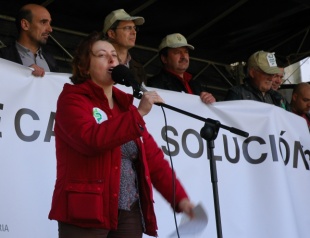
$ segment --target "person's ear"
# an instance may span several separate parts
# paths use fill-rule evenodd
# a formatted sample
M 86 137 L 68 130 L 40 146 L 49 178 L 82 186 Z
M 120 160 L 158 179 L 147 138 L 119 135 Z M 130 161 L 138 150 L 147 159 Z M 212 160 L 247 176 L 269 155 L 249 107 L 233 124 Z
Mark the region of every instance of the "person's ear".
M 111 29 L 109 29 L 106 34 L 107 34 L 108 38 L 115 39 L 115 31 Z
M 250 68 L 248 74 L 249 72 L 249 76 L 252 78 L 254 78 L 254 76 L 255 72 L 254 74 L 255 69 L 254 68 Z
M 26 19 L 21 19 L 20 26 L 21 24 L 21 29 L 25 30 L 29 30 L 30 24 Z
M 167 60 L 166 55 L 165 57 L 162 53 L 160 56 L 160 58 L 162 63 L 165 64 L 167 63 Z

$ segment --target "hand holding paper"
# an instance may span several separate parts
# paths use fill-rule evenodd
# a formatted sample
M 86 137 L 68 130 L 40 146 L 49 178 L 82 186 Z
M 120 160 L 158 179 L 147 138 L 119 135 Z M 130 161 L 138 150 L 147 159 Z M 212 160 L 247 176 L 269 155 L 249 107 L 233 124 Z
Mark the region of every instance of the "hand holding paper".
M 190 219 L 186 214 L 183 214 L 178 229 L 180 237 L 193 237 L 193 235 L 197 235 L 203 231 L 206 227 L 208 222 L 208 217 L 206 212 L 201 204 L 198 204 L 194 209 L 194 218 Z M 177 237 L 177 233 L 176 231 L 169 235 L 170 238 L 172 238 Z

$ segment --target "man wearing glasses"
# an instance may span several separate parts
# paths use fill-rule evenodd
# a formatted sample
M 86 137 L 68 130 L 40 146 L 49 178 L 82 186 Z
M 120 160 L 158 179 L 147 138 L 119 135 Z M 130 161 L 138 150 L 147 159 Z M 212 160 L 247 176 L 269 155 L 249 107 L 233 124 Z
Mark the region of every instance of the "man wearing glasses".
M 284 68 L 282 67 L 280 67 L 281 73 L 279 74 L 275 74 L 277 75 L 273 78 L 272 89 L 276 91 L 277 90 L 280 88 L 283 82 L 284 74 Z
M 248 75 L 243 84 L 235 86 L 229 89 L 226 95 L 225 101 L 232 100 L 253 100 L 267 103 L 275 105 L 281 107 L 287 111 L 291 111 L 290 106 L 288 102 L 279 92 L 272 90 L 272 83 L 274 79 L 277 75 L 282 73 L 280 68 L 277 66 L 275 54 L 273 53 L 262 51 L 258 51 L 253 54 L 249 57 L 247 65 Z
M 136 81 L 140 84 L 146 81 L 146 74 L 142 64 L 133 59 L 129 52 L 129 50 L 135 46 L 136 37 L 138 30 L 138 26 L 142 25 L 145 21 L 143 17 L 137 16 L 131 16 L 126 12 L 122 9 L 112 11 L 109 15 L 107 15 L 104 21 L 104 26 L 103 31 L 106 36 L 113 45 L 117 52 L 119 58 L 120 64 L 126 65 L 134 75 Z

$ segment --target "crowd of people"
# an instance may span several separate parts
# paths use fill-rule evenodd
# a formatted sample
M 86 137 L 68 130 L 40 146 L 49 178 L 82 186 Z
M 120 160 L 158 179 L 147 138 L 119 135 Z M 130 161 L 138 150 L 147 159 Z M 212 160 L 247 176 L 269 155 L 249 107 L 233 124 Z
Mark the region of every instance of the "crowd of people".
M 165 102 L 156 91 L 144 92 L 138 106 L 133 106 L 133 96 L 118 89 L 111 75 L 113 68 L 120 64 L 127 66 L 138 83 L 146 86 L 190 94 L 199 95 L 201 101 L 208 105 L 217 101 L 215 97 L 201 86 L 188 71 L 190 60 L 190 52 L 195 49 L 181 33 L 172 33 L 164 37 L 158 47 L 158 56 L 162 64 L 162 69 L 157 74 L 147 78 L 143 65 L 131 56 L 130 49 L 134 47 L 139 27 L 146 21 L 142 16 L 131 16 L 123 9 L 117 9 L 105 17 L 102 32 L 94 32 L 85 37 L 76 48 L 72 64 L 71 84 L 65 84 L 57 102 L 55 121 L 55 135 L 57 170 L 57 175 L 49 218 L 58 221 L 59 238 L 130 237 L 141 238 L 143 233 L 157 237 L 157 225 L 153 202 L 152 185 L 156 188 L 171 205 L 172 209 L 177 212 L 183 212 L 192 218 L 194 205 L 180 182 L 165 159 L 164 154 L 148 131 L 144 118 L 151 110 L 154 104 Z M 275 54 L 271 52 L 257 51 L 250 56 L 247 63 L 247 76 L 242 84 L 229 88 L 225 100 L 253 100 L 274 105 L 305 118 L 310 129 L 310 85 L 306 83 L 299 83 L 293 91 L 290 104 L 278 90 L 283 81 L 284 68 L 278 66 Z M 46 72 L 59 72 L 56 61 L 51 53 L 46 50 L 45 46 L 52 30 L 50 13 L 45 7 L 34 4 L 27 4 L 21 8 L 16 17 L 16 26 L 18 30 L 18 38 L 10 45 L 0 49 L 0 57 L 32 68 L 34 77 L 43 77 Z

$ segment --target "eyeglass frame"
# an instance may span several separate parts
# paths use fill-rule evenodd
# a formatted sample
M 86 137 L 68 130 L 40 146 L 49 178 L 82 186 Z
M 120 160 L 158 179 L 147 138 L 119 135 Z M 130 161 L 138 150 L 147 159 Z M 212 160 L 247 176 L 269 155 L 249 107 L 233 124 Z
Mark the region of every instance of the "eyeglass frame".
M 130 31 L 135 30 L 135 32 L 138 32 L 139 31 L 139 27 L 135 25 L 136 26 L 128 26 L 118 27 L 110 28 L 116 30 L 117 29 L 121 29 L 125 31 Z

